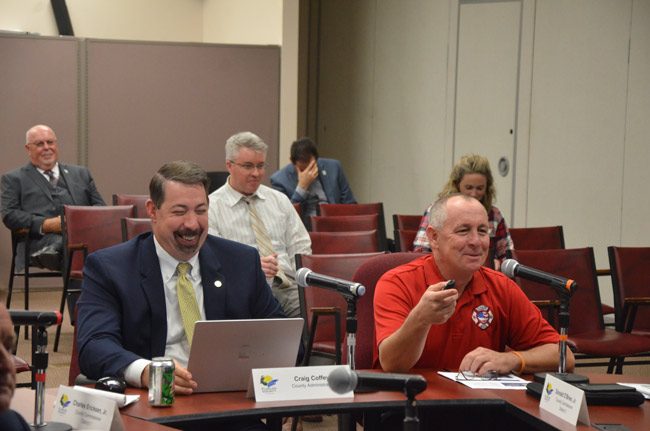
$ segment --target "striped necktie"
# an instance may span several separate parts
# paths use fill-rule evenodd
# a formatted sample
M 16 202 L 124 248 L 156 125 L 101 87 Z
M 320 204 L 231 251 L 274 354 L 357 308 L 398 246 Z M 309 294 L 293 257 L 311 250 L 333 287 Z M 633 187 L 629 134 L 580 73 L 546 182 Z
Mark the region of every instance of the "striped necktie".
M 50 185 L 51 184 L 55 188 L 58 182 L 58 181 L 54 174 L 55 173 L 51 170 L 48 170 L 44 171 L 44 172 L 47 177 L 48 177 Z
M 200 311 L 198 306 L 194 289 L 192 283 L 187 276 L 192 267 L 188 262 L 180 262 L 177 267 L 178 278 L 176 287 L 178 300 L 184 328 L 188 342 L 191 346 L 195 322 L 201 319 Z
M 265 257 L 274 254 L 275 252 L 268 232 L 255 207 L 254 197 L 246 197 L 242 199 L 246 202 L 249 212 L 251 227 L 254 233 L 258 247 L 258 250 L 261 256 Z M 275 277 L 279 279 L 273 281 L 280 285 L 286 285 L 290 284 L 286 276 L 280 267 Z

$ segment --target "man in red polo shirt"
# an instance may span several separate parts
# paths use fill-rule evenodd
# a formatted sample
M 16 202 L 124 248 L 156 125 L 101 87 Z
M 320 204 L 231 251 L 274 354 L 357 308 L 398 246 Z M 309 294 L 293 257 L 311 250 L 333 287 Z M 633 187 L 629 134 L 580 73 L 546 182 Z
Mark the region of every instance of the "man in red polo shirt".
M 374 363 L 389 372 L 405 372 L 413 368 L 460 370 L 483 374 L 495 371 L 501 374 L 557 370 L 559 359 L 558 343 L 559 335 L 546 321 L 517 285 L 505 275 L 482 266 L 488 253 L 489 241 L 487 213 L 479 200 L 458 194 L 439 199 L 433 206 L 429 226 L 426 231 L 433 253 L 392 270 L 383 275 L 376 287 L 374 306 L 378 355 Z M 567 370 L 573 370 L 575 360 L 570 350 L 567 354 Z M 444 289 L 447 280 L 455 280 L 455 288 Z

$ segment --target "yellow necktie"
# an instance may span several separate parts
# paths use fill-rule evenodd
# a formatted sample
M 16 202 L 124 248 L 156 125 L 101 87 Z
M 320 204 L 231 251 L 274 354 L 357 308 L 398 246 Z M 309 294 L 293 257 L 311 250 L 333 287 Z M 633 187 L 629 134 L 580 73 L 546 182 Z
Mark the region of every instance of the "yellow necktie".
M 260 255 L 263 257 L 274 254 L 274 251 L 270 237 L 264 223 L 257 212 L 255 207 L 255 203 L 252 197 L 244 199 L 248 207 L 251 227 L 255 235 L 256 241 Z M 291 284 L 281 268 L 278 268 L 278 271 L 276 275 L 277 280 L 274 280 L 274 285 L 283 286 L 288 286 Z
M 189 343 L 191 346 L 195 322 L 201 319 L 200 311 L 197 302 L 192 282 L 188 279 L 187 275 L 193 266 L 186 262 L 180 262 L 177 267 L 178 278 L 176 287 L 178 300 L 186 336 Z

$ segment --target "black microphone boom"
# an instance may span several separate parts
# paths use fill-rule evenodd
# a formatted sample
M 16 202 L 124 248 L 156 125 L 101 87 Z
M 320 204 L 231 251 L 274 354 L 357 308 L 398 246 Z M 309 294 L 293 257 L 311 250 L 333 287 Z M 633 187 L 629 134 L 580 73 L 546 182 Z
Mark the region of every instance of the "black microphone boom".
M 508 259 L 503 261 L 500 268 L 502 273 L 513 279 L 516 276 L 532 281 L 553 287 L 555 289 L 561 294 L 571 296 L 577 287 L 577 283 L 573 280 L 555 275 L 536 269 L 522 265 L 514 259 Z
M 396 391 L 405 393 L 409 396 L 413 396 L 425 390 L 427 386 L 427 381 L 423 376 L 412 374 L 401 374 L 374 372 L 368 372 L 354 371 L 346 367 L 340 367 L 333 370 L 328 377 L 328 386 L 335 392 L 341 394 L 356 390 L 362 391 L 373 390 Z
M 295 274 L 295 280 L 300 287 L 314 286 L 336 291 L 345 296 L 350 297 L 359 297 L 364 295 L 366 288 L 362 284 L 341 279 L 321 274 L 316 273 L 308 268 L 303 267 L 297 270 Z
M 10 316 L 14 325 L 22 325 L 44 327 L 55 325 L 60 325 L 62 321 L 62 316 L 60 312 L 56 311 L 47 311 L 49 312 L 41 311 L 17 310 L 9 310 Z

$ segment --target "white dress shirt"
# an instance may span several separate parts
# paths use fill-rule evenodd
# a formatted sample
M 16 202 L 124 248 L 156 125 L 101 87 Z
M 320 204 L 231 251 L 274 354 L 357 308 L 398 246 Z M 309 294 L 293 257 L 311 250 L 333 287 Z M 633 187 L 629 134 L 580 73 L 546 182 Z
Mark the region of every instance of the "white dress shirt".
M 311 254 L 311 240 L 297 212 L 285 194 L 261 184 L 255 194 L 255 207 L 268 232 L 274 250 L 278 255 L 279 264 L 283 271 L 291 275 L 295 274 L 295 254 Z M 246 197 L 231 187 L 228 180 L 224 185 L 209 195 L 209 233 L 224 238 L 239 242 L 257 248 L 255 235 L 251 227 L 248 206 L 242 198 Z
M 165 351 L 165 357 L 175 359 L 182 367 L 186 368 L 189 357 L 190 347 L 185 333 L 176 290 L 178 276 L 176 268 L 179 262 L 166 251 L 162 247 L 154 236 L 154 244 L 159 261 L 164 288 L 167 322 L 167 331 Z M 187 275 L 193 285 L 202 320 L 205 320 L 205 313 L 198 255 L 198 252 L 187 262 L 192 266 L 191 271 Z M 125 368 L 125 380 L 132 386 L 141 387 L 141 375 L 144 369 L 151 361 L 146 359 L 138 359 Z
M 311 240 L 297 212 L 287 196 L 280 192 L 261 184 L 252 196 L 257 213 L 264 224 L 269 235 L 273 249 L 277 256 L 279 266 L 286 275 L 294 276 L 295 272 L 295 254 L 311 254 Z M 231 187 L 228 180 L 224 185 L 209 195 L 209 233 L 227 239 L 239 242 L 254 247 L 259 250 L 254 232 L 251 226 L 248 204 L 244 200 L 245 196 Z M 267 279 L 275 297 L 279 302 L 288 317 L 300 317 L 300 305 L 297 285 L 293 282 L 289 285 L 273 285 L 273 279 Z
M 58 162 L 56 162 L 54 166 L 51 170 L 53 174 L 55 180 L 57 180 L 60 178 L 60 174 Z M 50 181 L 50 177 L 46 174 L 44 170 L 38 167 L 36 167 L 37 171 L 48 181 L 48 184 Z

